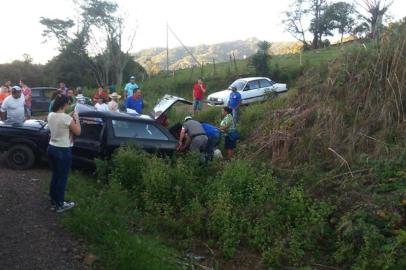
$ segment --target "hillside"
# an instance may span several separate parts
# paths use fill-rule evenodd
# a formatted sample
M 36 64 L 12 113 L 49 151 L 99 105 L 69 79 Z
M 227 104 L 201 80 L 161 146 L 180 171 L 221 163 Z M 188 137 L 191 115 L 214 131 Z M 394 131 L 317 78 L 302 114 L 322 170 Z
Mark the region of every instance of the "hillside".
M 130 269 L 134 265 L 139 265 L 139 269 L 160 269 L 149 264 L 163 265 L 168 269 L 303 269 L 400 270 L 406 269 L 406 120 L 406 68 L 403 62 L 406 55 L 406 24 L 392 25 L 392 30 L 383 33 L 380 41 L 306 52 L 303 56 L 303 65 L 298 64 L 298 55 L 286 55 L 273 58 L 270 64 L 272 76 L 286 79 L 291 86 L 287 94 L 242 108 L 238 128 L 242 136 L 237 146 L 237 157 L 229 161 L 215 161 L 203 166 L 195 155 L 180 155 L 165 159 L 144 153 L 131 146 L 120 149 L 110 162 L 98 161 L 96 174 L 88 177 L 74 176 L 70 193 L 81 206 L 74 210 L 68 221 L 70 228 L 95 246 L 106 269 Z M 190 93 L 190 84 L 198 75 L 196 70 L 183 70 L 173 77 L 156 77 L 144 83 L 143 88 L 149 100 L 166 91 L 180 96 Z M 225 63 L 214 77 L 210 67 L 201 71 L 212 90 L 234 79 L 240 71 L 250 75 L 254 72 L 242 59 L 235 66 Z M 206 108 L 197 116 L 198 120 L 216 124 L 220 122 L 220 108 Z M 181 120 L 188 112 L 180 110 L 171 114 Z M 145 235 L 152 236 L 150 241 Z
M 255 38 L 251 38 L 249 39 L 226 42 L 210 45 L 199 45 L 195 47 L 187 47 L 201 63 L 212 63 L 214 59 L 217 63 L 229 61 L 230 55 L 234 54 L 236 59 L 243 59 L 252 55 L 256 52 L 259 40 Z M 161 47 L 159 48 L 153 48 L 140 51 L 135 54 L 134 57 L 136 61 L 145 67 L 148 61 L 150 61 L 155 64 L 159 65 L 160 69 L 166 69 L 166 48 Z M 169 49 L 169 61 L 171 70 L 175 70 L 189 67 L 195 64 L 192 58 L 183 47 L 178 47 Z M 277 42 L 272 43 L 271 52 L 273 54 L 284 54 L 293 50 L 295 50 L 295 42 Z

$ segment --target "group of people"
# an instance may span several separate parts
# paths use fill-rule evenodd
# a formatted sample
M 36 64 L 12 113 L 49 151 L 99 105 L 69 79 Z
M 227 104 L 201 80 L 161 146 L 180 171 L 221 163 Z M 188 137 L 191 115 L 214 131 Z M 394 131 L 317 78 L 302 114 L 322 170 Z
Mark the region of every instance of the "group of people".
M 73 88 L 67 88 L 64 83 L 60 83 L 59 87 L 53 94 L 49 107 L 49 112 L 51 112 L 55 97 L 59 94 L 65 95 L 68 99 L 67 113 L 73 111 L 74 107 L 77 103 L 83 104 L 92 105 L 99 111 L 120 112 L 120 103 L 121 95 L 116 93 L 115 88 L 110 87 L 107 91 L 104 86 L 100 85 L 92 98 L 83 95 L 83 91 L 81 87 Z M 131 75 L 129 83 L 126 84 L 124 91 L 124 95 L 125 99 L 122 106 L 126 111 L 141 114 L 143 113 L 144 103 L 142 98 L 141 91 L 135 81 L 135 77 Z
M 94 104 L 96 109 L 102 111 L 119 111 L 119 101 L 120 97 L 115 91 L 109 94 L 101 85 L 92 98 L 85 97 L 81 88 L 68 88 L 62 81 L 54 94 L 50 105 L 47 120 L 50 131 L 50 139 L 47 153 L 52 174 L 50 184 L 50 194 L 51 208 L 57 212 L 63 212 L 75 206 L 74 202 L 66 202 L 64 196 L 72 158 L 73 137 L 81 134 L 81 127 L 78 113 L 73 108 L 75 104 Z M 242 100 L 235 88 L 231 90 L 229 106 L 223 108 L 223 119 L 217 126 L 206 123 L 201 123 L 188 116 L 184 119 L 180 133 L 177 150 L 181 151 L 188 149 L 195 152 L 204 153 L 206 161 L 213 158 L 214 149 L 219 144 L 223 133 L 228 159 L 232 158 L 238 137 L 236 126 L 238 110 Z M 24 80 L 20 80 L 18 85 L 12 86 L 10 81 L 5 82 L 0 89 L 0 105 L 1 119 L 12 124 L 21 124 L 31 116 L 32 110 L 31 104 L 32 98 L 32 92 Z M 124 90 L 124 107 L 127 111 L 132 110 L 142 115 L 144 107 L 141 91 L 135 81 L 135 77 L 131 76 Z M 200 79 L 193 87 L 193 108 L 195 113 L 201 110 L 206 87 Z
M 31 118 L 32 108 L 32 92 L 24 80 L 20 80 L 18 85 L 12 86 L 11 81 L 7 81 L 1 86 L 0 91 L 0 114 L 1 120 L 5 121 L 10 124 L 21 124 L 27 119 Z
M 224 107 L 222 113 L 222 119 L 218 126 L 207 123 L 201 123 L 190 116 L 185 117 L 180 133 L 177 150 L 180 151 L 187 149 L 193 152 L 203 154 L 206 162 L 213 159 L 213 156 L 217 150 L 215 150 L 220 143 L 222 136 L 224 136 L 224 146 L 227 152 L 227 159 L 231 159 L 234 155 L 235 150 L 239 137 L 239 133 L 237 132 L 232 113 L 232 109 L 228 107 Z M 221 156 L 221 151 L 217 155 Z
M 135 82 L 135 77 L 131 75 L 129 83 L 127 83 L 124 89 L 124 101 L 123 105 L 124 109 L 128 112 L 133 112 L 139 114 L 143 113 L 144 106 L 144 102 L 142 98 L 141 90 Z M 103 86 L 99 86 L 98 90 L 93 97 L 93 101 L 95 108 L 99 111 L 105 111 L 118 112 L 120 107 L 119 104 L 119 100 L 121 99 L 121 95 L 119 95 L 114 91 L 113 93 L 110 88 L 110 95 L 105 90 Z
M 193 102 L 193 114 L 197 116 L 198 112 L 202 110 L 204 98 L 204 95 L 206 91 L 206 85 L 204 84 L 202 79 L 198 79 L 198 81 L 194 84 L 192 92 Z M 231 92 L 228 101 L 227 107 L 229 107 L 232 111 L 231 115 L 232 114 L 234 122 L 234 128 L 238 120 L 238 114 L 240 106 L 242 102 L 242 97 L 240 93 L 238 92 L 236 87 L 232 87 L 230 88 Z
M 196 151 L 206 153 L 206 159 L 212 159 L 215 147 L 220 143 L 221 134 L 224 134 L 224 145 L 227 152 L 227 158 L 230 159 L 233 157 L 238 139 L 239 139 L 239 134 L 236 128 L 240 107 L 242 102 L 242 98 L 236 87 L 231 87 L 230 90 L 231 90 L 227 106 L 223 108 L 222 115 L 223 119 L 221 120 L 220 125 L 216 127 L 207 123 L 200 123 L 188 116 L 184 119 L 184 123 L 180 135 L 178 149 L 179 150 L 189 147 L 190 151 Z M 202 109 L 206 87 L 202 79 L 198 79 L 198 81 L 194 84 L 192 92 L 193 100 L 193 115 L 197 115 Z

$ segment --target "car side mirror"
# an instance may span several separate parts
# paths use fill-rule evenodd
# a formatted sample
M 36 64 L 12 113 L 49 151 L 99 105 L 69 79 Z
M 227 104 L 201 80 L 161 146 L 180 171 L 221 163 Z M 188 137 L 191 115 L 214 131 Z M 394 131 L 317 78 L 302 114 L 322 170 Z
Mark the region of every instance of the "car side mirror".
M 247 91 L 251 89 L 250 88 L 247 84 L 247 87 L 246 85 L 243 91 Z

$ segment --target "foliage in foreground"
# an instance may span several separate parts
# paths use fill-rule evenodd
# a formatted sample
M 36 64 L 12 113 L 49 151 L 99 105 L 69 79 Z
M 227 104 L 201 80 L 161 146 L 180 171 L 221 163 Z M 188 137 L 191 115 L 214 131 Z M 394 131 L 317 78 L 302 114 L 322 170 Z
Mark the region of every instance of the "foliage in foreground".
M 392 180 L 396 185 L 389 200 L 386 192 L 379 192 L 379 188 L 388 187 L 385 182 L 379 185 L 377 180 L 370 186 L 363 181 L 358 185 L 346 182 L 347 186 L 341 187 L 335 182 L 324 183 L 326 188 L 324 196 L 316 195 L 323 190 L 317 184 L 305 187 L 306 180 L 292 181 L 280 181 L 269 168 L 262 164 L 240 160 L 224 163 L 213 162 L 207 167 L 201 166 L 197 158 L 190 156 L 173 159 L 164 159 L 149 155 L 131 147 L 123 147 L 109 164 L 102 162 L 98 163 L 97 182 L 84 178 L 76 179 L 75 184 L 81 185 L 72 192 L 79 204 L 68 220 L 69 227 L 87 238 L 108 260 L 103 262 L 110 268 L 128 269 L 133 265 L 147 260 L 159 266 L 144 269 L 158 269 L 171 261 L 170 254 L 157 244 L 150 245 L 138 233 L 160 235 L 179 248 L 189 250 L 191 242 L 198 239 L 207 243 L 213 249 L 221 251 L 224 258 L 232 259 L 238 249 L 244 248 L 262 254 L 264 264 L 275 267 L 291 266 L 300 267 L 318 264 L 339 266 L 354 269 L 401 269 L 406 234 L 402 228 L 401 185 L 402 166 L 406 165 L 406 158 L 392 162 L 378 161 L 370 162 L 373 174 L 369 175 L 380 180 L 382 165 L 399 176 L 400 180 Z M 354 205 L 346 200 L 345 193 L 358 191 L 360 196 L 368 196 L 369 204 L 359 199 Z M 359 193 L 364 187 L 368 192 Z
M 96 182 L 90 182 L 84 177 L 74 173 L 70 180 L 70 185 L 69 196 L 76 202 L 77 206 L 64 220 L 67 227 L 89 243 L 89 250 L 97 255 L 97 259 L 96 264 L 106 269 L 134 269 L 165 270 L 176 269 L 174 260 L 176 253 L 163 245 L 157 240 L 136 232 L 133 222 L 138 221 L 138 215 L 133 203 L 127 191 L 121 188 L 118 183 L 112 182 L 107 186 L 100 185 Z
M 114 189 L 126 195 L 130 203 L 112 208 L 126 220 L 119 223 L 133 224 L 119 232 L 129 236 L 135 235 L 134 230 L 160 235 L 176 242 L 178 247 L 189 248 L 188 243 L 198 239 L 214 249 L 221 251 L 224 258 L 232 258 L 242 249 L 260 253 L 265 264 L 276 269 L 287 267 L 302 267 L 313 268 L 321 265 L 349 269 L 406 269 L 406 170 L 406 148 L 403 140 L 405 112 L 405 68 L 400 61 L 405 57 L 404 28 L 400 28 L 383 36 L 383 42 L 370 47 L 354 46 L 339 59 L 317 70 L 313 69 L 301 81 L 301 87 L 286 100 L 255 105 L 243 109 L 241 116 L 241 134 L 248 140 L 239 145 L 240 156 L 244 156 L 245 160 L 236 160 L 226 163 L 211 163 L 206 167 L 200 165 L 197 158 L 191 156 L 169 159 L 162 159 L 148 155 L 130 147 L 122 148 L 109 163 L 99 162 L 97 169 L 98 187 L 90 195 L 88 215 L 96 215 L 91 209 L 98 209 L 98 200 L 106 200 L 105 205 L 114 205 L 115 199 L 102 196 Z M 73 212 L 72 223 L 85 224 L 87 218 L 77 219 L 83 209 L 79 208 Z M 216 119 L 216 110 L 210 110 L 199 116 Z M 95 185 L 87 180 L 83 185 Z M 75 195 L 81 197 L 81 191 L 77 190 Z M 278 165 L 270 169 L 269 164 Z M 109 207 L 100 211 L 108 211 Z

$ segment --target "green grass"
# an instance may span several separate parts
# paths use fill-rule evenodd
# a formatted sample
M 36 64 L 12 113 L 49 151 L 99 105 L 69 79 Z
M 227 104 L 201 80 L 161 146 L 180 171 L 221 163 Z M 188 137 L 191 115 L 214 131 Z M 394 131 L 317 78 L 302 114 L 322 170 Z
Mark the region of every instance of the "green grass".
M 143 93 L 145 99 L 153 103 L 160 97 L 167 93 L 180 96 L 191 99 L 192 87 L 195 81 L 199 78 L 203 78 L 207 86 L 207 94 L 227 88 L 229 84 L 240 76 L 255 76 L 255 69 L 249 64 L 249 60 L 236 60 L 237 70 L 234 64 L 229 62 L 223 63 L 219 63 L 215 65 L 216 72 L 214 74 L 214 68 L 213 64 L 208 64 L 204 65 L 202 70 L 199 68 L 179 70 L 175 72 L 175 76 L 158 75 L 138 84 L 144 90 Z M 273 56 L 269 64 L 271 71 L 270 77 L 277 81 L 288 83 L 288 86 L 293 86 L 296 80 L 302 73 L 304 68 L 316 67 L 334 59 L 341 53 L 342 47 L 329 47 L 329 48 L 307 51 L 302 54 L 302 65 L 300 65 L 300 54 L 279 55 Z M 349 45 L 353 47 L 359 45 Z
M 91 177 L 85 175 L 73 174 L 69 180 L 69 188 L 67 196 L 77 204 L 74 210 L 66 214 L 64 221 L 67 228 L 85 240 L 88 251 L 93 253 L 97 256 L 96 265 L 101 266 L 105 269 L 138 269 L 163 270 L 180 269 L 175 264 L 176 252 L 166 246 L 158 240 L 150 236 L 137 232 L 137 227 L 133 226 L 137 220 L 138 215 L 127 192 L 122 190 L 118 184 L 111 183 L 109 186 L 102 186 L 91 179 Z

